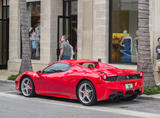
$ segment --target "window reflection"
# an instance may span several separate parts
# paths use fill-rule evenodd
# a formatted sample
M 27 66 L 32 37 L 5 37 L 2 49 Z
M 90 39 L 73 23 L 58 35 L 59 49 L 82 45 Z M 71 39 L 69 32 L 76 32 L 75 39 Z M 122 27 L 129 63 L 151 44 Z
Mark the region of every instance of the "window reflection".
M 112 52 L 111 62 L 120 63 L 135 63 L 137 62 L 138 48 L 138 41 L 136 37 L 136 32 L 138 28 L 138 1 L 136 0 L 112 0 L 112 49 L 111 54 Z
M 40 2 L 29 2 L 27 3 L 29 18 L 29 25 L 30 23 L 29 27 L 30 25 L 29 33 L 30 43 L 32 50 L 32 59 L 40 59 Z
M 55 73 L 64 72 L 69 70 L 71 66 L 69 64 L 63 63 L 56 63 L 48 67 L 44 70 L 43 71 L 42 73 Z

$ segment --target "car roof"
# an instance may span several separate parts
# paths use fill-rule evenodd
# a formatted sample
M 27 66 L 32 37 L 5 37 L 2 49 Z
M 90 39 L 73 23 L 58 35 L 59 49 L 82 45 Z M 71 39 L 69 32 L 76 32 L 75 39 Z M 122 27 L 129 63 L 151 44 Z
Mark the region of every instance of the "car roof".
M 93 60 L 87 59 L 79 59 L 75 60 L 62 60 L 58 62 L 70 63 L 68 64 L 73 64 L 86 63 L 98 63 L 98 62 Z

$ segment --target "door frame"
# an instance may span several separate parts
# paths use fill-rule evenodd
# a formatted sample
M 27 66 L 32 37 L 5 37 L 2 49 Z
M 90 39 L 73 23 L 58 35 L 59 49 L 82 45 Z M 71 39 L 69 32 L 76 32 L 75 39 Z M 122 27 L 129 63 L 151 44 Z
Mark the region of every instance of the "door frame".
M 9 9 L 8 0 L 3 0 L 2 1 L 1 5 L 2 13 L 1 11 L 2 15 L 2 19 L 1 17 L 0 20 L 2 23 L 2 28 L 1 26 L 2 32 L 2 37 L 1 35 L 2 40 L 2 44 L 1 45 L 2 49 L 1 47 L 2 53 L 2 57 L 1 56 L 0 58 L 2 58 L 2 63 L 0 66 L 0 69 L 7 69 L 8 65 L 8 62 L 7 64 L 9 57 L 9 18 L 8 14 L 9 16 L 8 12 L 9 14 Z M 6 54 L 5 57 L 6 55 L 6 60 L 4 60 L 4 48 L 6 48 Z M 7 45 L 2 45 L 4 44 L 4 38 L 7 38 L 5 40 L 6 40 L 5 44 Z M 3 65 L 4 61 L 6 61 L 5 65 L 4 63 Z M 5 5 L 4 6 L 4 1 L 5 1 Z M 5 13 L 4 11 L 5 9 Z M 5 32 L 5 34 L 3 33 Z M 4 30 L 5 28 L 5 31 Z
M 72 7 L 72 2 L 77 1 L 79 0 L 63 0 L 63 12 L 62 10 L 63 14 L 63 15 L 58 16 L 57 22 L 58 20 L 57 31 L 57 60 L 58 60 L 60 52 L 59 39 L 61 38 L 59 37 L 60 31 L 59 33 L 60 29 L 60 25 L 59 27 L 60 19 L 60 18 L 64 18 L 62 19 L 68 18 L 69 20 L 69 25 L 68 23 L 69 29 L 68 29 L 70 36 L 67 38 L 70 40 L 72 40 L 72 22 L 73 18 L 77 15 L 72 15 L 71 11 Z M 65 34 L 65 28 L 63 28 L 63 34 Z M 65 22 L 63 22 L 63 27 L 65 27 Z M 68 3 L 68 8 L 66 7 L 66 3 Z M 66 14 L 66 13 L 66 9 L 68 9 L 68 12 L 67 10 L 68 14 Z
M 68 27 L 69 33 L 69 37 L 68 37 L 70 40 L 71 32 L 71 27 L 70 29 L 71 23 L 71 18 L 68 16 L 58 16 L 58 20 L 57 18 L 58 21 L 57 30 L 58 28 L 57 33 L 57 61 L 59 59 L 60 51 L 60 41 L 59 43 L 60 39 L 60 21 L 62 18 L 63 22 L 63 32 L 62 33 L 64 36 L 65 32 L 66 32 L 64 26 L 65 28 L 65 21 L 64 23 L 65 19 L 68 19 L 69 21 L 69 29 Z

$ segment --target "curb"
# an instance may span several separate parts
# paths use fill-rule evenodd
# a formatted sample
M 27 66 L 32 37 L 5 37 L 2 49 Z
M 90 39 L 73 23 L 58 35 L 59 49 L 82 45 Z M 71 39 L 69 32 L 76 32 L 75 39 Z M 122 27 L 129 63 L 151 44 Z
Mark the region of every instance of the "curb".
M 159 94 L 157 95 L 148 95 L 144 94 L 138 97 L 145 98 L 149 98 L 156 99 L 160 99 L 160 95 Z
M 15 83 L 15 81 L 9 80 L 0 80 L 0 82 L 11 83 Z

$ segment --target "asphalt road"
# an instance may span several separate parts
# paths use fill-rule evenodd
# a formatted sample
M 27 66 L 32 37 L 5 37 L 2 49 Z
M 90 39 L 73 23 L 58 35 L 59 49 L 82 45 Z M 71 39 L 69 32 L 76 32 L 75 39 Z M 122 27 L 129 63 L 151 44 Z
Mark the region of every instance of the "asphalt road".
M 17 92 L 14 88 L 14 83 L 0 82 L 0 118 L 160 118 L 160 100 L 156 99 L 140 97 L 132 101 L 121 101 L 117 103 L 107 101 L 101 102 L 94 106 L 89 107 L 81 105 L 78 101 L 56 98 L 52 97 L 38 96 L 30 98 L 26 97 L 23 97 L 21 93 Z

